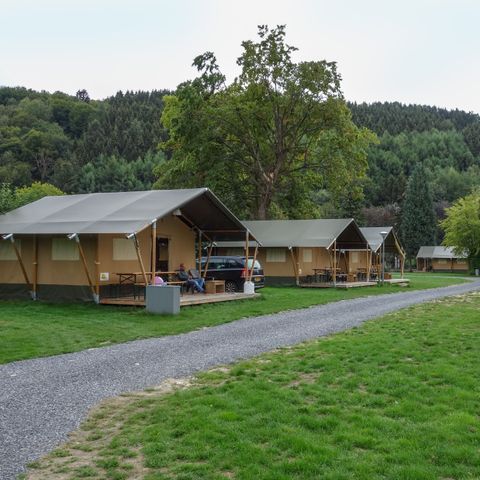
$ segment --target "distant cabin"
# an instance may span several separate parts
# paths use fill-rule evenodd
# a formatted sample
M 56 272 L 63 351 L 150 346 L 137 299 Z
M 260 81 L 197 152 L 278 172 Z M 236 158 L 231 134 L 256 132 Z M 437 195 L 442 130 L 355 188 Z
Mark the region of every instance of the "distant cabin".
M 417 255 L 417 270 L 422 271 L 437 271 L 444 272 L 448 271 L 453 272 L 467 272 L 469 267 L 467 259 L 454 253 L 453 248 L 441 246 L 421 246 Z

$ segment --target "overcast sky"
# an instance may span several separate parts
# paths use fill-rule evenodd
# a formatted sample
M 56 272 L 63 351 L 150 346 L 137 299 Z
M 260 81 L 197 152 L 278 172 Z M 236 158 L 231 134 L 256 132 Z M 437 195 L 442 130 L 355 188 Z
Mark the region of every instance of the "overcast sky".
M 255 39 L 258 24 L 287 24 L 287 43 L 299 47 L 295 59 L 336 61 L 343 78 L 342 87 L 346 98 L 353 101 L 396 101 L 434 105 L 480 112 L 480 0 L 236 0 L 0 0 L 0 85 L 23 86 L 39 90 L 60 90 L 72 94 L 85 87 L 92 98 L 103 98 L 121 90 L 173 89 L 179 83 L 196 75 L 190 64 L 195 56 L 208 50 L 215 53 L 223 72 L 231 79 L 238 73 L 235 61 L 241 52 L 241 40 Z

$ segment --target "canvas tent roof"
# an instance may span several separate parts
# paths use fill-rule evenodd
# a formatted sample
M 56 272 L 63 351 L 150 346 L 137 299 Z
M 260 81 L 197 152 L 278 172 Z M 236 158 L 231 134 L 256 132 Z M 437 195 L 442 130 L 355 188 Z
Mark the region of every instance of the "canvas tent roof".
M 385 231 L 387 234 L 385 241 L 385 249 L 387 252 L 400 253 L 397 246 L 398 240 L 397 240 L 392 226 L 388 226 L 386 227 L 361 227 L 360 230 L 367 240 L 372 251 L 377 252 L 382 245 L 383 240 L 382 237 L 381 232 Z
M 366 249 L 366 241 L 353 219 L 315 219 L 313 220 L 282 220 L 248 221 L 243 222 L 256 239 L 265 247 L 318 247 L 329 248 L 337 240 L 337 249 Z M 235 247 L 244 245 L 237 242 L 216 243 L 220 247 Z
M 174 213 L 187 224 L 194 225 L 213 240 L 238 240 L 245 239 L 246 228 L 208 188 L 198 188 L 196 189 L 161 190 L 132 192 L 99 193 L 45 197 L 37 201 L 0 216 L 0 234 L 104 234 L 127 234 L 139 232 L 149 226 L 153 221 Z
M 434 246 L 422 246 L 417 254 L 417 258 L 427 258 L 446 259 L 463 258 L 463 257 L 455 254 L 452 247 Z

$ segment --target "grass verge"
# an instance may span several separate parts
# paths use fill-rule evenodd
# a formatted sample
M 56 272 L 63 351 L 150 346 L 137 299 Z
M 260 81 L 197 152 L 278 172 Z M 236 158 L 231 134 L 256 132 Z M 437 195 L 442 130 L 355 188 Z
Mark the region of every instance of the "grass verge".
M 99 306 L 91 304 L 51 304 L 40 302 L 0 301 L 0 364 L 12 361 L 71 352 L 144 338 L 155 337 L 182 333 L 235 320 L 240 318 L 272 313 L 363 296 L 398 292 L 401 287 L 386 285 L 382 287 L 357 288 L 348 290 L 324 289 L 302 289 L 291 287 L 263 288 L 261 297 L 257 299 L 182 308 L 180 316 L 157 316 L 147 314 L 139 307 Z M 465 282 L 461 279 L 437 277 L 424 277 L 420 274 L 412 274 L 410 290 L 439 287 Z
M 286 348 L 231 366 L 210 371 L 183 385 L 170 382 L 158 389 L 106 402 L 95 411 L 68 443 L 34 465 L 27 476 L 28 480 L 69 480 L 87 477 L 120 480 L 139 478 L 147 480 L 174 479 L 190 480 L 197 479 L 378 479 L 393 478 L 403 480 L 463 479 L 480 477 L 480 426 L 478 418 L 480 407 L 480 380 L 478 344 L 480 340 L 480 295 L 476 293 L 413 307 L 365 324 L 361 327 L 292 348 Z

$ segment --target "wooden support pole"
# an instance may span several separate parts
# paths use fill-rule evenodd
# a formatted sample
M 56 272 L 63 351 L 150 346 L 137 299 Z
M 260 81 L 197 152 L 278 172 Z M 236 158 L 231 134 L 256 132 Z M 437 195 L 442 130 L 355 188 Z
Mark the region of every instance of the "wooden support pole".
M 99 300 L 94 286 L 92 280 L 88 267 L 85 254 L 78 235 L 75 235 L 75 241 L 76 241 L 79 253 L 89 285 L 95 302 L 98 303 Z
M 96 242 L 96 249 L 95 270 L 95 290 L 98 300 L 100 297 L 100 270 L 99 265 L 100 267 L 99 254 L 99 235 L 97 235 Z
M 140 247 L 136 233 L 133 237 L 135 247 L 136 251 L 137 257 L 140 267 L 144 281 L 145 286 L 149 285 L 148 284 L 147 274 L 146 273 L 141 253 Z
M 33 242 L 33 252 L 34 256 L 33 261 L 33 274 L 32 295 L 32 299 L 35 300 L 37 299 L 38 281 L 38 239 L 36 235 L 34 235 Z
M 252 281 L 253 274 L 256 260 L 258 251 L 258 241 L 257 243 L 254 252 L 254 254 L 252 264 L 250 271 L 249 281 Z M 248 266 L 248 261 L 247 263 L 247 268 Z
M 99 299 L 100 292 L 99 273 L 99 266 L 100 264 L 97 259 L 95 262 L 95 293 Z
M 367 245 L 366 254 L 366 281 L 369 282 L 370 280 L 370 258 L 369 249 Z
M 202 269 L 201 265 L 202 251 L 202 231 L 199 230 L 198 233 L 198 269 L 200 278 L 202 278 Z
M 250 234 L 249 236 L 249 232 L 247 229 L 246 235 L 245 254 L 246 259 L 245 260 L 246 278 L 247 281 L 249 281 L 248 274 L 248 268 L 249 250 L 249 240 Z
M 213 247 L 213 242 L 211 242 L 209 247 L 208 250 L 207 258 L 203 274 L 203 278 L 206 279 L 206 275 L 208 270 L 210 259 Z
M 289 247 L 290 252 L 293 265 L 294 273 L 296 281 L 296 285 L 299 286 L 300 282 L 299 279 L 298 268 L 294 252 L 294 248 L 293 247 Z
M 20 266 L 25 282 L 31 293 L 33 299 L 32 286 L 32 285 L 29 279 L 23 260 L 16 244 L 15 245 L 15 240 L 13 234 L 10 238 L 11 243 Z
M 151 279 L 151 285 L 155 285 L 156 265 L 156 261 L 157 253 L 156 249 L 157 243 L 157 222 L 156 220 L 152 222 L 151 229 L 151 243 L 152 241 L 151 250 L 151 270 L 152 274 Z
M 336 286 L 336 282 L 337 264 L 337 254 L 336 243 L 336 239 L 334 242 L 334 251 L 333 270 L 333 280 L 334 286 Z

